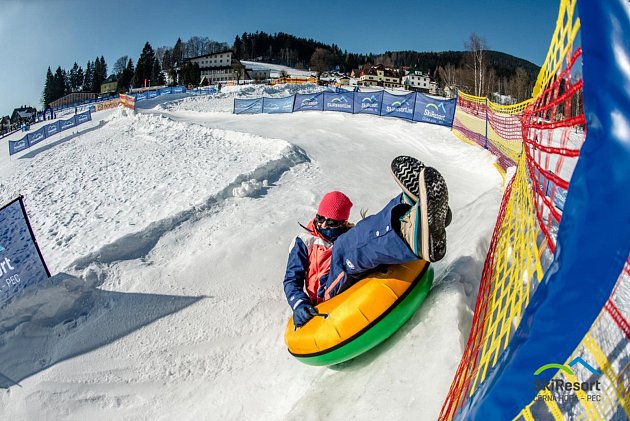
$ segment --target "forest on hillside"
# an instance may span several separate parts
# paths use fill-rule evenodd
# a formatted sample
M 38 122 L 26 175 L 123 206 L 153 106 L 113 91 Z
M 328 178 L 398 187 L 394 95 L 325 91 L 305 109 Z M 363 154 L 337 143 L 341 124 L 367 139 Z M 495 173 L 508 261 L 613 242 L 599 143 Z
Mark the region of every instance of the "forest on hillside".
M 421 52 L 413 51 L 387 51 L 383 53 L 358 54 L 343 50 L 336 44 L 329 45 L 312 39 L 301 38 L 282 32 L 271 34 L 258 31 L 236 36 L 232 45 L 205 37 L 194 36 L 185 42 L 179 39 L 171 46 L 162 46 L 154 49 L 148 41 L 136 61 L 125 55 L 116 60 L 109 75 L 107 64 L 102 56 L 87 62 L 85 70 L 76 63 L 67 71 L 59 66 L 54 73 L 50 67 L 47 72 L 42 97 L 43 104 L 47 104 L 72 92 L 100 92 L 101 84 L 108 81 L 118 81 L 117 91 L 122 92 L 145 84 L 158 85 L 166 83 L 164 74 L 168 74 L 170 80 L 178 80 L 186 85 L 199 83 L 200 72 L 198 67 L 186 59 L 231 48 L 239 59 L 279 64 L 299 69 L 311 69 L 319 73 L 332 70 L 348 73 L 366 66 L 380 64 L 400 70 L 416 70 L 430 75 L 442 87 L 456 87 L 470 94 L 490 97 L 494 94 L 508 95 L 519 101 L 529 98 L 535 80 L 540 68 L 532 63 L 517 57 L 489 49 L 485 40 L 473 34 L 465 41 L 466 51 Z

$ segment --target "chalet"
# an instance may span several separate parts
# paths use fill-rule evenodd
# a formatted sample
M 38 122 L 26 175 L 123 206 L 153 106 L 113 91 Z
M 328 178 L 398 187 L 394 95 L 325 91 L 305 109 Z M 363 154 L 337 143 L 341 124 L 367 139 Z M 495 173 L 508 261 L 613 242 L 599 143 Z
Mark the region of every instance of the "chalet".
M 9 116 L 5 116 L 1 118 L 0 119 L 0 134 L 8 133 L 11 129 L 11 121 Z
M 360 80 L 359 84 L 369 87 L 370 86 L 379 86 L 391 88 L 398 88 L 402 86 L 400 77 L 397 70 L 386 67 L 382 64 L 374 66 L 368 66 L 364 67 L 360 74 Z
M 23 123 L 30 123 L 34 121 L 37 113 L 37 110 L 33 107 L 28 106 L 23 106 L 14 110 L 10 118 L 11 124 L 19 125 Z
M 422 92 L 436 95 L 438 86 L 436 82 L 432 81 L 429 75 L 416 70 L 410 69 L 402 78 L 402 83 L 406 89 L 414 91 Z

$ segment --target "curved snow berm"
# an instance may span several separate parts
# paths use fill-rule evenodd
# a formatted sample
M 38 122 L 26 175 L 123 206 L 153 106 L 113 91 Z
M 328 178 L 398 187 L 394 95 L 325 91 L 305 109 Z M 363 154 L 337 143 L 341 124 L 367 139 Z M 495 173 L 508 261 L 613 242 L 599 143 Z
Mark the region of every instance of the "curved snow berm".
M 206 127 L 147 114 L 127 115 L 124 111 L 116 110 L 99 130 L 86 133 L 39 153 L 31 154 L 32 159 L 20 161 L 14 177 L 9 181 L 0 180 L 0 197 L 12 197 L 23 194 L 44 255 L 53 273 L 75 265 L 81 267 L 91 260 L 111 261 L 139 257 L 165 232 L 230 196 L 254 195 L 263 192 L 267 184 L 278 179 L 283 172 L 308 159 L 302 150 L 286 141 Z

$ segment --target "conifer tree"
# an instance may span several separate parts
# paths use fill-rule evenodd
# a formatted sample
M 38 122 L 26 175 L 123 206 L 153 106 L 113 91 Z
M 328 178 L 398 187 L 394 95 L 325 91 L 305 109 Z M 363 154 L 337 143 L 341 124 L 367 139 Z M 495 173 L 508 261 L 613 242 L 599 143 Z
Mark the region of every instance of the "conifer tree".
M 146 42 L 141 54 L 137 62 L 135 71 L 133 84 L 137 87 L 144 86 L 145 80 L 148 82 L 151 78 L 151 73 L 153 68 L 153 64 L 155 60 L 155 55 L 154 51 L 149 42 Z
M 70 69 L 69 74 L 69 79 L 70 91 L 73 92 L 78 91 L 80 86 L 78 82 L 78 74 L 79 68 L 78 64 L 74 61 L 73 67 Z
M 54 97 L 54 78 L 50 67 L 48 67 L 44 89 L 43 94 L 43 103 L 45 107 L 57 98 Z
M 180 67 L 180 69 L 183 65 L 184 55 L 184 46 L 180 38 L 179 37 L 172 51 L 171 62 L 173 67 Z
M 162 73 L 162 70 L 160 64 L 158 60 L 154 60 L 150 78 L 152 86 L 160 86 L 165 84 L 165 79 Z
M 58 67 L 55 72 L 53 79 L 53 101 L 62 97 L 66 94 L 66 90 L 65 71 Z
M 133 61 L 131 58 L 128 58 L 127 64 L 124 70 L 119 74 L 118 79 L 118 92 L 126 92 L 130 88 L 135 71 Z
M 92 62 L 88 60 L 86 67 L 85 73 L 84 74 L 84 78 L 83 91 L 88 92 L 93 92 L 94 90 L 93 82 L 94 76 L 94 66 Z

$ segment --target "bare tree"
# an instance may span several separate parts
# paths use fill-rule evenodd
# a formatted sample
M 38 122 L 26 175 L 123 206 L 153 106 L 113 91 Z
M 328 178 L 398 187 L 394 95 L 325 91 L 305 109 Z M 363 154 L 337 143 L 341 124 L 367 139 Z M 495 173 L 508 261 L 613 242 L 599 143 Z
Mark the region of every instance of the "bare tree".
M 237 60 L 235 60 L 232 65 L 232 67 L 235 73 L 237 81 L 237 85 L 240 84 L 241 79 L 244 79 L 245 74 L 246 70 L 244 66 Z
M 118 75 L 120 74 L 126 69 L 129 58 L 126 54 L 117 59 L 112 69 L 113 74 Z
M 454 89 L 459 83 L 457 76 L 458 71 L 453 64 L 449 63 L 444 67 L 440 66 L 437 70 L 438 75 L 444 86 L 450 89 Z
M 487 66 L 485 62 L 485 52 L 488 48 L 486 40 L 480 37 L 474 32 L 470 34 L 469 38 L 465 43 L 466 50 L 470 52 L 469 57 L 472 63 L 472 67 L 474 78 L 474 94 L 477 96 L 481 96 L 485 91 L 485 74 Z
M 521 67 L 517 67 L 515 74 L 512 78 L 511 88 L 512 94 L 519 102 L 524 100 L 530 97 L 529 82 L 529 77 L 526 71 Z
M 328 50 L 323 48 L 317 48 L 311 57 L 310 61 L 310 65 L 311 69 L 316 71 L 319 77 L 323 72 L 328 71 L 332 62 L 333 57 L 332 53 Z

